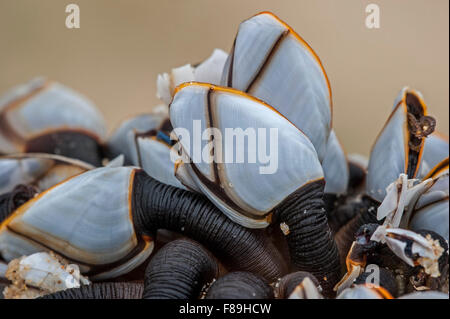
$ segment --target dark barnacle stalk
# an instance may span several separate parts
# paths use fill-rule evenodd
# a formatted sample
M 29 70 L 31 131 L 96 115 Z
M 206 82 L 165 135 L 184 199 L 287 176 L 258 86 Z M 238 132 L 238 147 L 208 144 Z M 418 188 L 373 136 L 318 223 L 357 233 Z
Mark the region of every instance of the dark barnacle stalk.
M 119 282 L 106 282 L 102 283 L 95 283 L 88 285 L 84 285 L 79 288 L 73 288 L 46 295 L 39 298 L 40 299 L 142 299 L 144 289 L 144 285 L 141 283 Z
M 325 293 L 329 293 L 335 283 L 339 280 L 340 272 L 340 268 L 337 248 L 328 225 L 324 204 L 322 199 L 324 183 L 321 179 L 320 181 L 310 183 L 291 195 L 279 206 L 275 209 L 274 214 L 277 221 L 282 225 L 288 225 L 288 229 L 285 233 L 290 252 L 291 260 L 295 269 L 310 272 L 320 281 Z
M 180 239 L 171 242 L 165 245 L 151 260 L 146 270 L 143 299 L 187 299 L 198 298 L 203 287 L 211 282 L 218 276 L 219 270 L 218 264 L 212 255 L 198 243 L 190 240 Z
M 205 297 L 207 299 L 273 299 L 273 292 L 272 287 L 268 284 L 264 278 L 249 272 L 231 272 L 216 280 L 209 288 Z
M 358 230 L 365 224 L 375 224 L 382 223 L 376 219 L 377 208 L 380 204 L 367 196 L 363 196 L 360 201 L 353 202 L 340 208 L 342 210 L 342 214 L 354 215 L 354 217 L 341 227 L 335 235 L 335 237 L 341 260 L 341 265 L 345 265 L 345 260 L 348 253 L 353 242 Z
M 212 204 L 204 196 L 163 184 L 153 179 L 142 171 L 136 173 L 134 181 L 133 212 L 134 223 L 138 233 L 152 233 L 159 229 L 165 229 L 178 232 L 203 244 L 213 252 L 231 270 L 243 270 L 259 274 L 269 280 L 274 280 L 286 272 L 285 265 L 278 251 L 262 231 L 250 230 L 234 223 L 225 216 Z

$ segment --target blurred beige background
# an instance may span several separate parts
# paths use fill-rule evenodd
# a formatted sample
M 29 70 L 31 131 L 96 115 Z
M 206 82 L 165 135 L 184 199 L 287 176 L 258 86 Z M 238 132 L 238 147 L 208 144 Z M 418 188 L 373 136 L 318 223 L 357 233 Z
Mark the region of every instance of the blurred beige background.
M 431 114 L 437 117 L 438 129 L 448 134 L 449 124 L 449 0 L 380 0 L 374 1 L 352 0 L 295 0 L 291 1 L 247 0 L 216 1 L 210 0 L 188 0 L 155 1 L 133 0 L 0 0 L 0 92 L 37 75 L 43 75 L 66 84 L 83 93 L 95 102 L 104 113 L 111 129 L 118 125 L 121 119 L 134 114 L 147 111 L 159 103 L 155 95 L 157 74 L 187 63 L 196 63 L 209 56 L 214 48 L 230 49 L 239 23 L 253 14 L 266 10 L 272 11 L 289 24 L 311 45 L 321 58 L 331 82 L 334 102 L 334 127 L 347 152 L 368 153 L 375 137 L 389 115 L 395 97 L 402 86 L 407 85 L 423 92 Z M 365 6 L 370 3 L 377 3 L 381 10 L 381 29 L 367 29 L 365 25 Z M 65 6 L 70 3 L 79 4 L 81 13 L 81 28 L 69 30 L 65 26 Z

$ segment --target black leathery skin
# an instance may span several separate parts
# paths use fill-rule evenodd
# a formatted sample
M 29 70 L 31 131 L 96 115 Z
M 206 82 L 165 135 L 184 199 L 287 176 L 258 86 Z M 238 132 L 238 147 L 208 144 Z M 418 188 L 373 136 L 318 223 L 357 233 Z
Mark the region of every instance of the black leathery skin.
M 278 299 L 283 299 L 288 298 L 298 285 L 302 283 L 305 278 L 310 278 L 314 284 L 319 288 L 320 284 L 316 277 L 310 273 L 302 271 L 297 271 L 284 276 L 276 283 L 275 288 L 275 294 Z
M 102 156 L 103 150 L 96 138 L 84 132 L 60 130 L 39 136 L 26 142 L 25 152 L 30 153 L 46 153 L 60 155 L 80 160 L 98 167 L 102 165 Z
M 313 274 L 320 282 L 324 290 L 325 294 L 330 294 L 334 285 L 339 281 L 341 272 L 340 268 L 338 251 L 329 227 L 323 201 L 324 179 L 309 183 L 302 187 L 287 198 L 276 208 L 274 212 L 279 223 L 285 223 L 289 228 L 286 238 L 289 248 L 292 263 L 295 270 L 307 271 Z
M 247 272 L 231 272 L 216 280 L 210 287 L 206 295 L 205 299 L 273 299 L 273 289 L 267 282 L 265 279 L 258 275 Z
M 0 224 L 4 220 L 13 212 L 19 207 L 26 202 L 34 197 L 38 190 L 35 187 L 22 184 L 18 185 L 10 192 L 0 195 Z
M 133 217 L 135 227 L 138 233 L 154 234 L 157 229 L 165 229 L 178 232 L 204 245 L 226 266 L 229 271 L 247 271 L 259 274 L 269 281 L 274 281 L 286 273 L 287 267 L 281 255 L 263 230 L 250 230 L 235 223 L 228 218 L 224 214 L 202 195 L 177 188 L 161 183 L 150 177 L 144 171 L 140 171 L 135 174 L 133 192 Z
M 394 275 L 391 270 L 384 268 L 380 267 L 378 268 L 379 274 L 379 279 L 378 277 L 379 282 L 375 282 L 374 275 L 372 271 L 368 271 L 364 272 L 359 276 L 355 279 L 354 284 L 372 284 L 376 285 L 377 284 L 385 289 L 394 297 L 398 297 L 398 287 L 397 282 Z
M 343 226 L 339 230 L 336 234 L 335 237 L 341 260 L 342 267 L 345 267 L 345 260 L 349 250 L 355 238 L 357 231 L 365 224 L 372 224 L 376 223 L 379 224 L 383 221 L 378 221 L 376 217 L 377 209 L 380 203 L 377 202 L 366 196 L 364 196 L 360 202 L 355 202 L 351 204 L 351 205 L 355 211 L 355 216 Z
M 201 245 L 195 241 L 184 239 L 179 239 L 166 244 L 162 249 L 158 251 L 151 260 L 146 270 L 144 286 L 144 299 L 194 299 L 198 298 L 203 287 L 209 283 L 218 276 L 219 268 L 217 263 L 213 256 Z
M 141 299 L 143 294 L 144 288 L 143 283 L 115 282 L 106 282 L 102 283 L 93 283 L 89 285 L 84 285 L 79 288 L 74 288 L 68 289 L 40 297 L 39 299 Z

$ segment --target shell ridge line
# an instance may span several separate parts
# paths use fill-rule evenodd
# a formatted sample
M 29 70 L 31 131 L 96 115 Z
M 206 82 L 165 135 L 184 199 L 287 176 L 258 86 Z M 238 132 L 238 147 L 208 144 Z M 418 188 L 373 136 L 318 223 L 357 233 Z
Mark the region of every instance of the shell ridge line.
M 271 48 L 266 55 L 262 63 L 258 69 L 249 83 L 247 88 L 243 91 L 247 93 L 252 89 L 252 87 L 257 81 L 259 77 L 263 74 L 265 69 L 271 63 L 272 57 L 276 52 L 280 46 L 283 40 L 288 36 L 290 32 L 288 28 L 287 30 L 283 31 L 278 38 L 274 43 Z

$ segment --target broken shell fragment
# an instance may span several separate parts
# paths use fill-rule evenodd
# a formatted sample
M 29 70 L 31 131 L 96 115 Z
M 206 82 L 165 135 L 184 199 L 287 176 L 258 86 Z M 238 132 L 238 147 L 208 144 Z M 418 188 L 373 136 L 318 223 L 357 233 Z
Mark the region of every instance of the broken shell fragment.
M 425 237 L 416 233 L 415 232 L 403 229 L 388 228 L 381 226 L 373 233 L 371 240 L 385 242 L 390 249 L 402 260 L 412 267 L 418 266 L 419 265 L 424 268 L 425 273 L 433 277 L 438 277 L 441 275 L 439 271 L 439 259 L 444 252 L 448 254 L 448 246 L 444 247 L 441 246 L 441 242 L 445 243 L 445 241 L 440 241 L 434 238 L 429 234 Z
M 13 283 L 5 289 L 4 294 L 6 299 L 20 299 L 30 297 L 30 287 L 32 292 L 36 293 L 35 297 L 71 288 L 78 288 L 82 285 L 87 285 L 91 283 L 87 278 L 81 275 L 78 265 L 73 264 L 69 264 L 63 258 L 59 257 L 52 253 L 41 252 L 17 259 L 11 261 L 8 266 L 6 277 Z
M 169 105 L 175 92 L 176 87 L 183 83 L 192 81 L 210 83 L 219 86 L 225 62 L 228 56 L 227 53 L 219 49 L 214 49 L 214 50 L 210 57 L 201 63 L 195 66 L 188 64 L 171 70 L 170 74 L 166 73 L 158 75 L 157 82 L 157 97 L 163 101 L 167 105 Z

